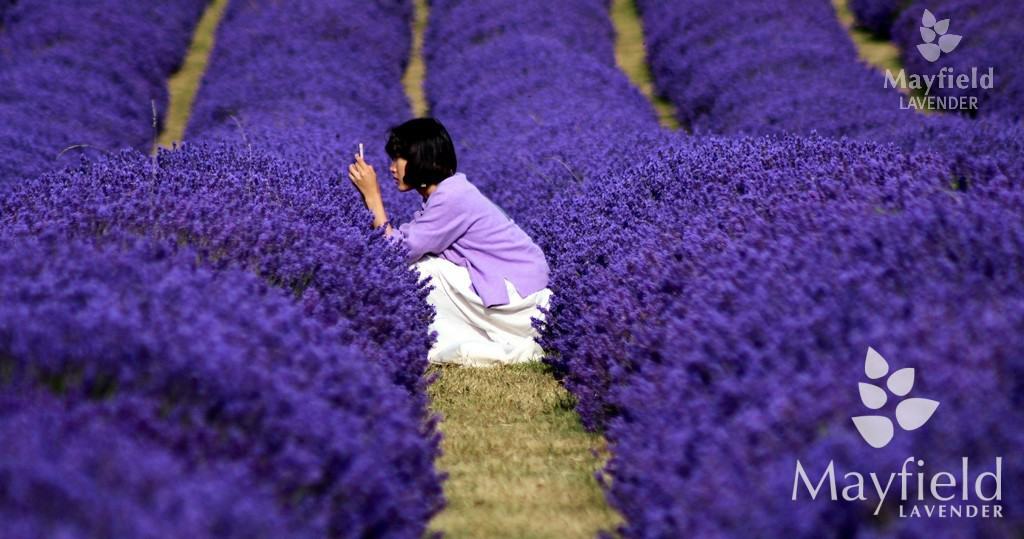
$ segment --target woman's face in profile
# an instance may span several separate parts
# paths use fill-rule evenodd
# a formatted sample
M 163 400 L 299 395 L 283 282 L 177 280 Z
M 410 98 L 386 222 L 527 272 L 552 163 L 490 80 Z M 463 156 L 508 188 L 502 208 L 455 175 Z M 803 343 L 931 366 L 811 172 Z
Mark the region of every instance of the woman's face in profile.
M 395 181 L 398 191 L 404 192 L 413 188 L 404 182 L 405 172 L 407 162 L 406 158 L 398 157 L 396 159 L 392 160 L 390 165 L 389 170 Z

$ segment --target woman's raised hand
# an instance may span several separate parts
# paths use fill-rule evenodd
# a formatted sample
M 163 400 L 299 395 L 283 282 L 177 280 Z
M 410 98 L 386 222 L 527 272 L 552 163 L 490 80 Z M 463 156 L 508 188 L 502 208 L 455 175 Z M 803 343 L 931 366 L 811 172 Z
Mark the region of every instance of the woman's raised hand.
M 355 156 L 355 162 L 349 165 L 348 170 L 349 178 L 365 199 L 380 198 L 380 189 L 375 171 L 372 165 L 367 164 L 362 157 L 357 154 Z

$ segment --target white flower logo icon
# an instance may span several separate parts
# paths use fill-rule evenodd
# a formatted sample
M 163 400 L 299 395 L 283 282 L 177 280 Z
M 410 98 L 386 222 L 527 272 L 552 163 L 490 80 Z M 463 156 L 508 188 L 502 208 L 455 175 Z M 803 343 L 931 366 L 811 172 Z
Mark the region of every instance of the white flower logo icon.
M 919 398 L 907 398 L 898 403 L 895 412 L 896 421 L 902 429 L 909 431 L 914 430 L 924 425 L 937 409 L 939 402 L 931 399 Z M 875 448 L 885 447 L 894 437 L 894 427 L 891 419 L 883 415 L 865 415 L 852 418 L 854 425 L 867 443 Z M 898 397 L 903 397 L 909 394 L 913 387 L 915 376 L 914 368 L 903 368 L 892 373 L 884 384 L 892 394 Z M 861 382 L 858 387 L 862 403 L 871 410 L 881 409 L 888 400 L 888 394 L 885 389 L 874 384 Z M 889 373 L 889 363 L 876 351 L 869 346 L 865 360 L 865 373 L 869 379 L 879 380 Z
M 918 50 L 927 61 L 934 62 L 939 59 L 942 53 L 951 53 L 960 43 L 962 36 L 954 34 L 948 34 L 950 19 L 937 20 L 934 14 L 925 8 L 922 18 L 922 24 L 920 31 L 924 43 L 917 45 Z

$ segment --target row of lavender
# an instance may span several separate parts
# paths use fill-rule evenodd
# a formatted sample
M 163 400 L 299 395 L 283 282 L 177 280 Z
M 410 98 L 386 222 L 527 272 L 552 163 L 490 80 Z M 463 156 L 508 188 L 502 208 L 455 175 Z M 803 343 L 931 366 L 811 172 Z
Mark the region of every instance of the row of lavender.
M 755 4 L 738 0 L 724 2 L 637 2 L 645 24 L 646 44 L 654 81 L 661 92 L 678 107 L 679 120 L 695 133 L 760 134 L 815 131 L 824 136 L 853 135 L 883 129 L 914 113 L 899 110 L 897 92 L 882 91 L 883 77 L 865 67 L 848 62 L 855 50 L 844 29 L 837 23 L 830 3 L 821 1 L 803 2 L 796 0 Z M 744 28 L 745 20 L 757 20 L 757 24 Z
M 167 160 L 214 161 L 228 170 L 241 163 L 279 157 L 285 160 L 252 169 L 244 176 L 217 174 L 217 183 L 199 182 L 203 192 L 169 205 L 182 215 L 172 227 L 217 243 L 209 249 L 223 249 L 295 292 L 309 312 L 330 325 L 341 318 L 353 321 L 352 339 L 387 368 L 396 381 L 422 400 L 430 311 L 421 300 L 426 291 L 417 286 L 416 278 L 378 233 L 370 233 L 370 218 L 355 191 L 341 172 L 364 141 L 368 157 L 379 165 L 387 161 L 380 141 L 389 125 L 396 124 L 409 113 L 400 82 L 410 43 L 408 23 L 412 7 L 404 0 L 392 0 L 359 7 L 320 0 L 284 5 L 270 3 L 232 5 L 218 35 L 220 46 L 203 81 L 186 134 L 192 145 L 167 156 Z M 416 202 L 405 197 L 388 200 L 397 216 L 411 214 Z M 217 232 L 189 229 L 194 226 L 213 227 Z M 272 45 L 277 55 L 257 52 Z M 265 206 L 272 201 L 279 207 L 272 212 Z
M 187 0 L 157 4 L 113 0 L 70 4 L 55 0 L 28 0 L 9 5 L 4 1 L 0 7 L 0 58 L 0 149 L 0 185 L 35 176 L 60 164 L 73 163 L 81 153 L 98 154 L 128 146 L 147 151 L 161 127 L 153 121 L 163 117 L 168 101 L 165 79 L 179 65 L 206 0 Z
M 792 138 L 784 141 L 736 147 L 734 140 L 723 144 L 729 164 L 685 155 L 680 161 L 717 172 L 739 165 L 730 175 L 698 175 L 683 202 L 687 241 L 670 243 L 639 272 L 646 303 L 630 313 L 641 321 L 630 326 L 634 341 L 620 364 L 613 365 L 610 405 L 617 411 L 606 431 L 613 447 L 611 499 L 628 520 L 628 536 L 767 537 L 928 537 L 937 535 L 1013 537 L 1020 531 L 1021 471 L 1003 463 L 1001 504 L 1006 519 L 944 521 L 900 518 L 944 503 L 926 486 L 882 498 L 872 490 L 858 491 L 855 478 L 896 473 L 912 455 L 911 473 L 960 472 L 962 457 L 971 459 L 970 484 L 983 472 L 994 472 L 1024 440 L 1010 425 L 1021 419 L 1016 400 L 1024 370 L 1018 353 L 1024 321 L 1024 294 L 1019 277 L 1024 265 L 1024 234 L 1019 186 L 993 186 L 966 194 L 945 189 L 942 163 L 899 154 L 886 147 Z M 941 402 L 932 422 L 916 431 L 898 415 L 904 390 L 890 394 L 878 373 L 864 372 L 868 347 L 879 349 L 891 364 L 883 375 L 911 366 L 917 375 L 907 399 L 921 397 Z M 893 438 L 862 438 L 851 417 L 863 416 L 892 428 L 894 409 L 901 420 Z M 828 479 L 816 500 L 797 476 L 798 461 L 814 485 L 832 469 L 843 497 L 830 501 Z M 883 402 L 860 401 L 871 385 L 878 384 Z M 959 504 L 986 505 L 980 493 L 972 490 Z M 675 182 L 678 176 L 664 173 L 662 182 Z M 994 495 L 990 483 L 983 496 Z
M 931 0 L 911 2 L 907 0 L 851 0 L 850 7 L 859 24 L 880 37 L 893 39 L 901 49 L 901 59 L 908 72 L 926 76 L 971 74 L 974 68 L 984 75 L 991 68 L 995 79 L 993 88 L 936 87 L 930 94 L 940 96 L 973 96 L 979 99 L 978 114 L 1003 116 L 1019 122 L 1024 104 L 1024 78 L 1018 58 L 1024 39 L 1017 27 L 1024 18 L 1024 5 L 1014 0 Z M 931 55 L 941 50 L 940 44 L 947 44 L 947 54 L 927 57 L 919 47 L 932 47 Z
M 195 265 L 196 252 L 126 235 L 114 246 L 50 236 L 37 239 L 3 239 L 5 272 L 0 280 L 5 405 L 0 420 L 6 438 L 0 456 L 4 489 L 0 505 L 5 524 L 18 537 L 172 537 L 184 532 L 196 537 L 358 537 L 369 529 L 412 537 L 422 524 L 403 504 L 419 503 L 413 493 L 403 491 L 431 461 L 425 444 L 416 435 L 421 426 L 403 394 L 359 350 L 342 345 L 339 330 L 312 323 L 288 295 L 243 270 L 216 271 Z M 58 416 L 58 424 L 37 420 Z
M 395 248 L 371 231 L 360 202 L 330 167 L 348 154 L 351 141 L 379 139 L 381 127 L 405 107 L 399 84 L 403 56 L 408 49 L 409 8 L 402 2 L 365 4 L 306 0 L 285 5 L 268 1 L 230 4 L 188 134 L 195 142 L 151 158 L 130 149 L 21 182 L 0 194 L 0 235 L 8 271 L 0 279 L 0 346 L 5 400 L 0 429 L 23 439 L 3 448 L 0 475 L 13 483 L 0 494 L 0 516 L 23 535 L 175 537 L 183 531 L 198 537 L 419 537 L 443 503 L 439 476 L 432 465 L 440 447 L 435 418 L 427 417 L 423 388 L 430 313 L 423 300 L 426 293 Z M 375 54 L 345 55 L 371 43 Z M 336 88 L 302 86 L 317 79 Z M 338 77 L 318 78 L 323 70 Z
M 817 477 L 832 463 L 841 482 L 845 472 L 896 471 L 909 454 L 929 462 L 928 473 L 957 469 L 963 456 L 978 464 L 972 475 L 995 470 L 997 460 L 1023 441 L 1012 428 L 1021 370 L 1024 293 L 1019 278 L 1024 262 L 1021 132 L 1019 126 L 997 120 L 982 122 L 891 113 L 889 96 L 857 81 L 870 75 L 856 64 L 846 36 L 795 6 L 776 8 L 756 2 L 732 2 L 728 10 L 702 1 L 643 3 L 655 72 L 664 89 L 699 132 L 741 133 L 819 132 L 904 143 L 905 150 L 875 142 L 788 136 L 752 139 L 705 137 L 659 143 L 629 171 L 608 176 L 576 198 L 564 222 L 603 235 L 606 228 L 618 228 L 618 239 L 598 255 L 618 271 L 592 295 L 577 297 L 594 328 L 573 337 L 548 340 L 583 387 L 574 389 L 588 425 L 604 425 L 613 447 L 611 501 L 626 517 L 627 536 L 821 536 L 928 536 L 940 531 L 967 536 L 1013 536 L 1021 528 L 1021 471 L 1003 469 L 1002 498 L 1006 519 L 943 521 L 892 518 L 933 496 L 911 486 L 908 503 L 866 495 L 862 501 L 791 500 L 797 459 Z M 849 417 L 870 414 L 858 399 L 857 384 L 864 381 L 864 353 L 870 345 L 882 350 L 896 366 L 914 365 L 921 374 L 912 392 L 943 401 L 935 422 L 915 432 L 900 432 L 884 450 L 873 449 L 859 435 Z M 767 33 L 727 33 L 729 17 L 758 21 Z M 814 107 L 814 89 L 858 113 L 842 114 Z M 742 42 L 781 35 L 782 48 L 750 48 Z M 824 77 L 787 83 L 778 70 Z M 707 62 L 755 88 L 716 78 Z M 831 57 L 827 74 L 805 62 Z M 600 208 L 588 220 L 574 216 L 577 208 Z M 898 399 L 891 396 L 880 414 L 891 415 Z

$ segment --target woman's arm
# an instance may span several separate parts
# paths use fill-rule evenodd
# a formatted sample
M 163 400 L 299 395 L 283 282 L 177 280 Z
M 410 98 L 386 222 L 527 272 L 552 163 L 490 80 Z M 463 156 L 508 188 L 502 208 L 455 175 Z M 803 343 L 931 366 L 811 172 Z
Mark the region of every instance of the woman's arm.
M 349 166 L 349 177 L 363 196 L 364 202 L 374 216 L 373 227 L 385 226 L 385 236 L 394 238 L 405 244 L 410 260 L 414 261 L 428 253 L 438 254 L 447 248 L 467 231 L 472 221 L 472 216 L 465 211 L 458 199 L 449 200 L 449 193 L 435 192 L 422 212 L 417 212 L 416 218 L 395 231 L 388 222 L 375 170 L 356 154 L 356 162 Z
M 394 233 L 388 220 L 375 170 L 357 154 L 355 158 L 356 162 L 350 165 L 348 170 L 350 179 L 363 196 L 364 203 L 374 216 L 372 227 L 386 226 L 384 236 L 389 237 Z
M 388 221 L 387 215 L 385 211 L 382 198 L 378 192 L 374 198 L 366 197 L 364 195 L 364 201 L 369 209 L 374 215 L 373 227 L 376 228 L 381 226 L 385 226 L 384 235 L 389 238 L 393 232 L 391 225 Z

